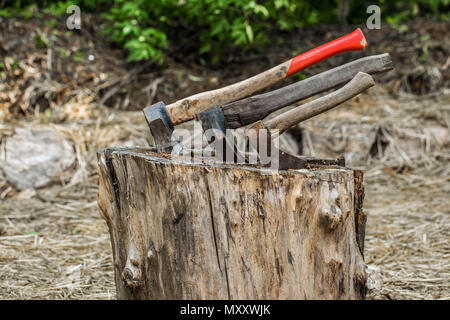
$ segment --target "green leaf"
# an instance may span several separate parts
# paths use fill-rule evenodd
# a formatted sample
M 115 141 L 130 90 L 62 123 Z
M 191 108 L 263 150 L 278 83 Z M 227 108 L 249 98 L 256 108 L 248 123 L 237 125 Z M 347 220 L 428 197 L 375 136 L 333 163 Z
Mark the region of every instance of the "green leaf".
M 212 26 L 212 28 L 210 32 L 211 37 L 220 33 L 226 32 L 226 31 L 228 28 L 228 21 L 224 18 L 222 18 L 219 22 Z
M 422 41 L 426 41 L 430 39 L 430 35 L 428 34 L 426 34 L 420 37 L 421 42 Z
M 211 51 L 211 43 L 207 42 L 209 43 L 205 43 L 200 47 L 199 52 L 201 54 Z
M 136 39 L 132 39 L 132 40 L 127 41 L 124 46 L 126 48 L 131 50 L 136 49 L 138 49 L 142 47 L 143 45 L 140 41 Z
M 73 57 L 74 61 L 79 62 L 81 62 L 83 58 L 84 54 L 83 52 L 77 51 L 73 53 L 75 54 L 74 55 Z
M 122 31 L 124 35 L 129 35 L 127 34 L 131 33 L 132 29 L 131 26 L 128 25 L 126 26 L 122 29 Z
M 247 24 L 245 27 L 246 32 L 249 44 L 250 43 L 252 43 L 254 39 L 253 31 L 251 26 Z
M 11 18 L 13 15 L 13 11 L 9 9 L 0 9 L 0 17 L 9 18 Z

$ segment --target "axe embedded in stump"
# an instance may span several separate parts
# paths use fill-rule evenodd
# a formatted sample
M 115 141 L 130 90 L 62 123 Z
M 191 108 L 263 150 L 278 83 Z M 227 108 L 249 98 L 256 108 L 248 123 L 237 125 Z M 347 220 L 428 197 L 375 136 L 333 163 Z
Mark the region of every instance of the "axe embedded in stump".
M 251 128 L 262 126 L 267 129 L 271 130 L 278 130 L 279 134 L 281 134 L 294 125 L 313 117 L 328 110 L 354 97 L 363 91 L 375 85 L 373 78 L 365 72 L 358 72 L 351 81 L 341 88 L 322 97 L 292 109 L 272 119 L 265 121 L 259 121 L 250 127 Z
M 393 63 L 390 55 L 387 53 L 361 58 L 318 74 L 306 79 L 268 93 L 253 96 L 222 106 L 226 127 L 231 129 L 241 127 L 255 122 L 264 118 L 273 112 L 297 102 L 311 97 L 346 83 L 352 79 L 359 72 L 363 72 L 372 75 L 385 72 L 393 69 Z
M 272 160 L 264 165 L 278 168 L 280 170 L 304 168 L 307 162 L 305 158 L 297 157 L 289 154 L 273 146 L 272 141 L 275 135 L 280 135 L 291 127 L 301 122 L 311 118 L 321 113 L 325 112 L 350 99 L 369 88 L 375 85 L 373 78 L 369 75 L 362 72 L 358 72 L 351 81 L 341 88 L 329 94 L 307 103 L 292 109 L 272 119 L 265 121 L 258 121 L 249 128 L 249 132 L 258 133 L 258 137 L 249 140 L 250 148 L 254 150 L 259 154 L 261 153 L 261 140 L 259 131 L 265 129 L 264 139 L 266 139 L 263 145 L 268 148 L 267 153 L 268 158 Z M 274 151 L 278 156 L 273 157 Z
M 332 165 L 333 164 L 341 165 L 343 160 L 334 160 L 314 162 L 308 161 L 309 158 L 294 156 L 278 149 L 278 147 L 272 143 L 275 136 L 281 134 L 291 127 L 301 122 L 327 111 L 348 100 L 374 85 L 374 79 L 369 75 L 362 72 L 358 72 L 351 81 L 341 88 L 329 94 L 307 103 L 292 109 L 272 119 L 264 121 L 258 121 L 251 126 L 246 130 L 245 135 L 248 139 L 249 154 L 256 153 L 264 166 L 275 168 L 282 170 L 304 168 L 308 163 Z M 245 159 L 245 152 L 238 150 L 234 144 L 218 129 L 219 138 L 213 142 L 216 148 L 219 147 L 220 152 L 216 152 L 216 159 L 225 161 L 227 158 L 238 159 Z M 229 156 L 232 153 L 233 157 Z
M 349 81 L 359 72 L 363 72 L 369 74 L 375 74 L 385 72 L 393 69 L 393 64 L 389 53 L 377 55 L 362 58 L 323 72 L 306 79 L 270 92 L 253 96 L 221 106 L 217 106 L 207 111 L 198 114 L 197 118 L 201 123 L 204 131 L 211 129 L 218 129 L 224 132 L 227 129 L 233 129 L 248 125 L 264 118 L 275 111 L 325 91 L 336 87 Z
M 218 89 L 197 94 L 175 102 L 167 106 L 162 102 L 146 107 L 143 111 L 159 152 L 165 152 L 170 151 L 177 142 L 172 139 L 173 126 L 194 119 L 197 114 L 205 111 L 215 106 L 229 103 L 244 98 L 312 65 L 337 54 L 348 51 L 362 50 L 366 47 L 367 43 L 361 30 L 358 28 L 354 32 L 313 49 L 300 55 L 264 72 L 247 79 L 231 85 Z

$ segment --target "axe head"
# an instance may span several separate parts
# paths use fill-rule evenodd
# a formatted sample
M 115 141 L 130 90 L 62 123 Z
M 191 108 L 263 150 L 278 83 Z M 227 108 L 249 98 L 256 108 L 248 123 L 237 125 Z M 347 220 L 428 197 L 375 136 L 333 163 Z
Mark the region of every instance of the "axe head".
M 173 140 L 172 135 L 174 128 L 173 124 L 167 112 L 165 104 L 162 102 L 158 102 L 158 103 L 148 106 L 143 109 L 143 112 L 151 133 L 154 139 L 156 147 L 159 152 L 170 152 L 175 144 L 179 143 Z
M 259 120 L 252 125 L 249 129 L 251 130 L 255 130 L 257 135 L 257 139 L 249 139 L 250 147 L 250 151 L 255 151 L 259 154 L 261 152 L 260 148 L 263 146 L 269 149 L 265 153 L 271 158 L 270 162 L 263 164 L 263 167 L 267 167 L 276 168 L 279 170 L 302 169 L 307 166 L 307 161 L 299 157 L 292 155 L 281 150 L 272 144 L 272 136 L 270 130 L 266 128 L 261 120 Z M 259 130 L 265 130 L 265 134 L 259 135 Z M 271 157 L 276 153 L 277 157 Z M 260 141 L 261 138 L 267 141 Z
M 213 108 L 204 112 L 197 114 L 197 118 L 201 123 L 204 132 L 210 129 L 215 129 L 219 130 L 225 134 L 226 130 L 225 125 L 225 120 L 223 112 L 221 106 L 217 106 Z
M 200 113 L 196 115 L 196 119 L 201 122 L 202 128 L 204 132 L 212 129 L 213 131 L 206 135 L 208 142 L 214 144 L 216 160 L 225 162 L 230 161 L 237 163 L 245 158 L 239 151 L 234 144 L 229 141 L 227 137 L 224 113 L 221 106 L 216 106 L 216 107 Z

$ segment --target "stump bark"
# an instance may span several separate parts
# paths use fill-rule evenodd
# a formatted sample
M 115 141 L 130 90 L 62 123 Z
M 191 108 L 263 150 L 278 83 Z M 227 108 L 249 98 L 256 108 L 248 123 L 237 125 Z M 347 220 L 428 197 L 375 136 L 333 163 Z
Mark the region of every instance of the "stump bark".
M 109 228 L 112 245 L 117 295 L 120 299 L 364 299 L 366 276 L 363 251 L 365 216 L 362 211 L 363 185 L 361 172 L 342 167 L 323 167 L 305 170 L 273 171 L 252 167 L 212 164 L 192 164 L 161 157 L 149 150 L 109 148 L 98 152 L 99 174 L 99 208 Z

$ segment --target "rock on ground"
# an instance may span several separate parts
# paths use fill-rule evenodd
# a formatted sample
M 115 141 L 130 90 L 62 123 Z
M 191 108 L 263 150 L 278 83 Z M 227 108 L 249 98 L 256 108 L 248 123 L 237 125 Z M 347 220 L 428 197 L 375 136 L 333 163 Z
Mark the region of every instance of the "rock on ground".
M 2 156 L 1 167 L 6 179 L 18 189 L 26 189 L 43 187 L 55 180 L 74 163 L 74 153 L 72 145 L 61 137 L 58 132 L 49 127 L 40 127 L 36 129 L 17 128 L 12 136 L 8 137 L 2 149 Z

